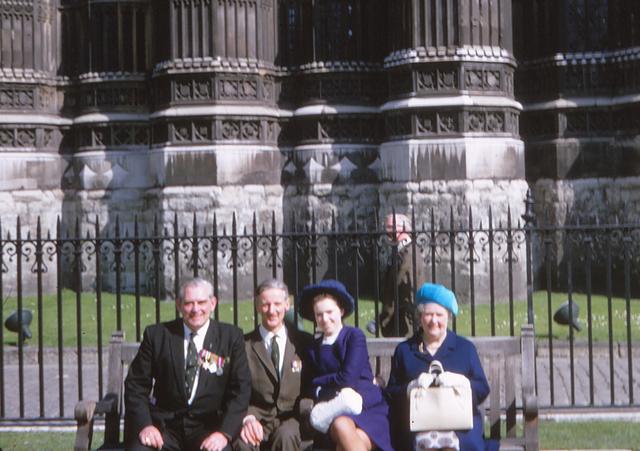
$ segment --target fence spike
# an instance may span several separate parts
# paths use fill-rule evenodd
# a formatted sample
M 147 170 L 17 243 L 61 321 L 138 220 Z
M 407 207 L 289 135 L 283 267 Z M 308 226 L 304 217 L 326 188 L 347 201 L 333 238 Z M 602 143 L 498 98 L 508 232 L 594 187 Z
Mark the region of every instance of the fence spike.
M 237 223 L 236 212 L 234 211 L 232 215 L 232 235 L 235 237 L 237 234 Z
M 276 220 L 275 211 L 272 210 L 272 216 L 271 220 L 272 230 L 272 234 L 275 235 L 276 233 Z
M 179 234 L 179 225 L 177 212 L 174 212 L 173 225 L 173 232 L 174 238 L 177 238 Z
M 194 238 L 197 234 L 197 220 L 196 213 L 194 210 L 192 220 L 193 222 L 192 231 Z

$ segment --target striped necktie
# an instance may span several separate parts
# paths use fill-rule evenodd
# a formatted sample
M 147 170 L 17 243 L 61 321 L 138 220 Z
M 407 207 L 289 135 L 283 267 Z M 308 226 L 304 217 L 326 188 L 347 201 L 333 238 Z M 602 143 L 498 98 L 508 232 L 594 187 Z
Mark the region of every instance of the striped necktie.
M 191 393 L 193 388 L 198 367 L 198 359 L 197 352 L 194 340 L 196 334 L 192 332 L 189 341 L 187 351 L 186 361 L 185 376 L 185 387 L 187 399 L 191 398 Z
M 279 363 L 280 357 L 280 353 L 279 346 L 277 340 L 277 336 L 273 335 L 271 342 L 271 359 L 277 374 L 278 380 L 280 379 Z

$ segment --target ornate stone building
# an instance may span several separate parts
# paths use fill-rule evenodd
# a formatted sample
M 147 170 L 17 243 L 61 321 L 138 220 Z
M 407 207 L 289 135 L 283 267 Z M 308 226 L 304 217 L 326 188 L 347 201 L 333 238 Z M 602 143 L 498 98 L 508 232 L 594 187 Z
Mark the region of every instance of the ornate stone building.
M 412 206 L 421 214 L 429 206 L 448 213 L 450 205 L 464 215 L 468 206 L 520 209 L 526 187 L 524 148 L 517 125 L 522 106 L 514 98 L 515 59 L 512 48 L 512 1 L 505 0 L 1 0 L 0 85 L 1 214 L 5 223 L 19 214 L 28 222 L 40 214 L 49 225 L 54 217 L 91 219 L 97 214 L 105 225 L 118 214 L 126 224 L 135 214 L 148 223 L 154 215 L 173 217 L 174 213 L 212 214 L 227 219 L 234 210 L 246 224 L 251 212 L 277 213 L 279 222 L 295 211 L 303 219 L 313 211 L 321 218 L 355 209 L 361 214 L 393 206 L 402 211 Z
M 526 146 L 526 178 L 535 189 L 537 199 L 544 202 L 550 222 L 563 223 L 571 216 L 596 215 L 602 218 L 638 221 L 640 212 L 640 2 L 635 0 L 514 0 L 515 51 L 519 66 L 516 79 L 516 98 L 524 105 L 520 130 Z
M 236 212 L 240 225 L 249 224 L 254 211 L 287 227 L 294 212 L 302 223 L 314 215 L 325 222 L 333 212 L 348 226 L 355 212 L 370 221 L 374 210 L 414 210 L 421 220 L 432 206 L 441 215 L 452 209 L 463 219 L 471 205 L 478 221 L 485 218 L 490 204 L 495 218 L 503 218 L 508 205 L 518 217 L 528 185 L 557 223 L 574 211 L 616 213 L 626 201 L 626 211 L 637 214 L 640 204 L 639 153 L 640 35 L 640 1 L 629 0 L 0 0 L 0 213 L 3 224 L 12 224 L 17 216 L 30 228 L 39 214 L 48 229 L 60 215 L 64 228 L 80 218 L 80 226 L 93 228 L 96 216 L 106 229 L 118 218 L 128 230 L 135 215 L 149 228 L 155 215 L 166 224 L 177 214 L 186 225 L 194 212 L 203 223 L 215 214 L 222 225 Z

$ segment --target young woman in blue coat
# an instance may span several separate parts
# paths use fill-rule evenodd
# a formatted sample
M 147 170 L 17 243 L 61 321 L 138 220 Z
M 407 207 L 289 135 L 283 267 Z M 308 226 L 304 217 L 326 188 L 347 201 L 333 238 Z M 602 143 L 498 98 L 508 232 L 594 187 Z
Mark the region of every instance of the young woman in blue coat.
M 316 322 L 320 335 L 315 339 L 306 359 L 305 377 L 310 376 L 316 403 L 310 415 L 311 425 L 324 435 L 320 440 L 340 451 L 367 451 L 375 449 L 392 451 L 388 415 L 388 405 L 380 387 L 375 385 L 368 354 L 365 335 L 360 329 L 344 325 L 341 320 L 354 310 L 354 301 L 342 283 L 335 280 L 324 280 L 316 284 L 305 287 L 299 298 L 299 310 L 302 317 Z
M 468 378 L 471 385 L 473 409 L 473 429 L 466 431 L 455 431 L 448 440 L 445 433 L 435 433 L 433 437 L 443 436 L 443 441 L 448 449 L 458 449 L 463 451 L 498 450 L 498 441 L 483 439 L 483 421 L 478 406 L 489 396 L 489 386 L 475 346 L 467 339 L 456 334 L 447 327 L 450 319 L 458 313 L 458 305 L 454 294 L 442 285 L 426 283 L 416 293 L 417 314 L 421 328 L 413 337 L 399 344 L 395 351 L 388 385 L 386 390 L 391 403 L 395 447 L 402 450 L 423 449 L 424 444 L 416 442 L 416 435 L 409 431 L 409 404 L 408 395 L 411 389 L 418 386 L 428 386 L 433 379 L 427 370 L 433 360 L 441 361 L 444 371 L 462 374 Z M 428 449 L 439 449 L 437 446 Z

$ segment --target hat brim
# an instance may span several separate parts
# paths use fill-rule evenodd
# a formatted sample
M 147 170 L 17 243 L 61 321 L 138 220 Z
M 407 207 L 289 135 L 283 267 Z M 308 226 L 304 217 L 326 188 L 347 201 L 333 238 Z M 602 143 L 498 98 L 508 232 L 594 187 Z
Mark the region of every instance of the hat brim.
M 300 316 L 310 321 L 314 321 L 315 317 L 313 307 L 313 299 L 320 294 L 326 293 L 331 295 L 336 299 L 339 306 L 343 311 L 343 318 L 348 316 L 354 311 L 355 301 L 350 295 L 342 290 L 325 286 L 314 286 L 316 285 L 304 288 L 299 298 L 298 307 Z

